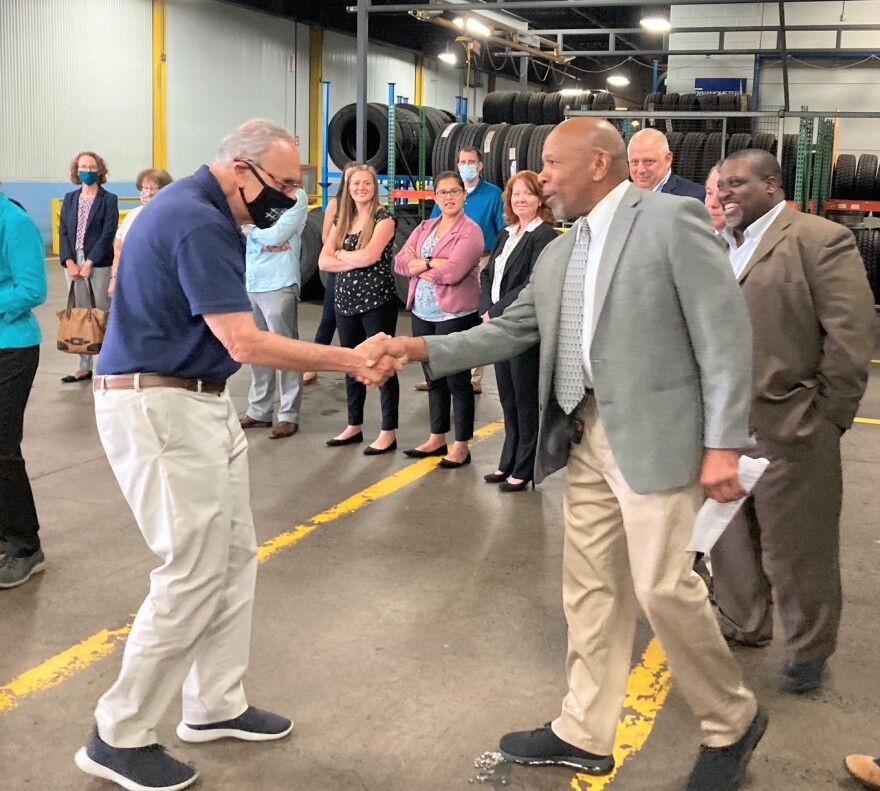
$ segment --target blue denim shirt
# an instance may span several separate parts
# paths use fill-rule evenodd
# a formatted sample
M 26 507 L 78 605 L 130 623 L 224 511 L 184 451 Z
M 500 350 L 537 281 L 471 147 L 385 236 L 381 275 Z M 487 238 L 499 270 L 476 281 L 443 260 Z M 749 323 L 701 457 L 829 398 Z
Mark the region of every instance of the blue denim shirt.
M 308 199 L 304 190 L 300 189 L 295 192 L 296 204 L 282 214 L 274 226 L 264 229 L 250 225 L 246 248 L 246 287 L 248 292 L 261 293 L 278 290 L 294 285 L 301 285 L 300 265 L 301 243 L 301 235 L 306 222 L 308 210 Z M 279 246 L 287 243 L 290 249 L 280 252 L 273 252 L 262 249 L 266 246 Z
M 45 302 L 47 293 L 47 281 L 42 238 L 36 226 L 26 212 L 14 204 L 0 191 L 0 349 L 16 349 L 39 345 L 41 338 L 40 326 L 31 309 Z

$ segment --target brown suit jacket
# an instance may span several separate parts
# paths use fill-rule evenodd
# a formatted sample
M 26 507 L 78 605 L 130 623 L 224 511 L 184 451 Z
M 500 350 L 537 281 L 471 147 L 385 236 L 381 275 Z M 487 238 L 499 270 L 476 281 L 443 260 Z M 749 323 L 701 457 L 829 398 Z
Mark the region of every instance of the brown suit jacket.
M 867 384 L 869 363 L 874 343 L 874 314 L 873 297 L 852 230 L 827 220 L 786 207 L 768 228 L 739 279 L 751 318 L 753 342 L 753 401 L 751 421 L 758 438 L 792 445 L 809 438 L 823 417 L 836 425 L 842 433 L 851 426 Z

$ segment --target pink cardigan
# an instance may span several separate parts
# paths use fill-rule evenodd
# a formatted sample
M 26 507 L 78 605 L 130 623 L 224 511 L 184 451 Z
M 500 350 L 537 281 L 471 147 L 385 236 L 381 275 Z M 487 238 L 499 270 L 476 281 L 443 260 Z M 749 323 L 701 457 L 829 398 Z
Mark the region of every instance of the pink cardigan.
M 448 259 L 447 264 L 431 269 L 429 273 L 436 287 L 435 292 L 438 306 L 449 314 L 477 310 L 479 305 L 479 261 L 484 249 L 483 233 L 475 222 L 462 213 L 456 221 L 442 236 L 433 250 L 433 258 Z M 411 246 L 415 248 L 418 258 L 423 244 L 435 226 L 440 222 L 440 217 L 423 221 L 416 227 L 394 260 L 394 271 L 410 278 L 406 307 L 411 309 L 419 277 L 411 275 L 408 268 L 410 256 L 405 250 Z

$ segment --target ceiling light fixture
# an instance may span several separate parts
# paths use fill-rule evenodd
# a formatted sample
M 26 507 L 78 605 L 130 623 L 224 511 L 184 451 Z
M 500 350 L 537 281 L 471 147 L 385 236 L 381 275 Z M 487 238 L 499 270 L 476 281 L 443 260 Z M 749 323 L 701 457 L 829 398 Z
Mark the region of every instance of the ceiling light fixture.
M 438 59 L 443 62 L 450 65 L 457 65 L 457 58 L 454 52 L 451 51 L 449 41 L 446 44 L 445 50 L 438 55 Z
M 472 34 L 487 38 L 492 32 L 489 27 L 474 18 L 468 17 L 465 24 L 465 29 Z
M 669 32 L 672 28 L 670 21 L 667 18 L 658 16 L 646 17 L 640 20 L 640 25 L 648 31 L 658 33 L 664 33 Z
M 622 75 L 612 75 L 607 78 L 607 83 L 613 87 L 624 87 L 630 84 L 630 80 L 626 76 Z

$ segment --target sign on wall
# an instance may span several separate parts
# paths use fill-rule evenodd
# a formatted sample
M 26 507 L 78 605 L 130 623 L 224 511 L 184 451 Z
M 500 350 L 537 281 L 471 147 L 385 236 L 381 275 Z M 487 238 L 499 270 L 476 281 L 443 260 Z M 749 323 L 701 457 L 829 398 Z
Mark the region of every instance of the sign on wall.
M 746 93 L 747 78 L 696 78 L 694 92 L 698 95 L 705 93 L 720 94 L 742 94 Z

